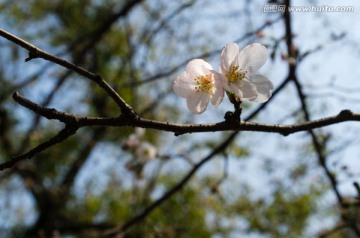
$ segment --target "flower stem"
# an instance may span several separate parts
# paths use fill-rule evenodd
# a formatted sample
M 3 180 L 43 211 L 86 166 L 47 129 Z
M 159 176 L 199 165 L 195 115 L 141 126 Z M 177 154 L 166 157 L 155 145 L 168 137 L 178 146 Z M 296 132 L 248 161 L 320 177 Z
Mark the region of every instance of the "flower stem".
M 240 122 L 241 118 L 242 108 L 242 102 L 239 97 L 238 97 L 234 94 L 230 92 L 226 91 L 228 97 L 230 101 L 234 106 L 234 112 L 232 112 L 228 111 L 225 115 L 224 117 L 226 121 L 230 122 L 234 122 L 236 123 Z

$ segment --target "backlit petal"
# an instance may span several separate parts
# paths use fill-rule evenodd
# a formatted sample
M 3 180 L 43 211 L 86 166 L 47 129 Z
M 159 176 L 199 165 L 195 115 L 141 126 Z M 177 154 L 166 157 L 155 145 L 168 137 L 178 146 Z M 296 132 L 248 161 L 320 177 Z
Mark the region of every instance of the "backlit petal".
M 198 76 L 203 76 L 209 74 L 212 69 L 211 65 L 205 61 L 201 59 L 192 59 L 187 65 L 185 71 L 187 72 L 190 79 L 194 79 Z
M 230 43 L 226 45 L 225 46 L 222 50 L 221 54 L 221 58 L 220 73 L 224 74 L 228 71 L 236 56 L 239 52 L 239 48 L 237 44 L 235 43 Z
M 267 101 L 271 96 L 272 95 L 271 90 L 275 89 L 271 81 L 266 78 L 265 76 L 261 75 L 252 75 L 250 79 L 251 83 L 253 83 L 256 87 L 257 93 L 258 91 L 258 96 L 254 99 L 252 101 L 258 102 L 262 103 Z
M 186 98 L 189 93 L 195 90 L 195 87 L 196 85 L 194 80 L 189 78 L 189 76 L 187 72 L 185 71 L 178 75 L 173 84 L 173 89 L 178 96 Z
M 258 95 L 255 85 L 246 80 L 241 80 L 239 83 L 239 87 L 240 87 L 243 94 L 243 98 L 246 99 L 250 100 L 251 99 L 255 99 Z
M 224 90 L 222 85 L 223 83 L 222 75 L 216 72 L 213 72 L 214 76 L 214 93 L 211 98 L 211 102 L 214 107 L 217 108 L 222 101 L 224 96 Z
M 210 99 L 210 94 L 205 93 L 201 92 L 194 92 L 196 93 L 192 93 L 188 94 L 187 99 L 186 97 L 188 109 L 193 113 L 195 114 L 199 114 L 203 113 L 206 109 L 207 106 Z
M 256 73 L 260 67 L 264 65 L 267 59 L 267 51 L 266 47 L 258 43 L 254 43 L 247 46 L 239 52 L 239 53 L 236 57 L 235 61 L 237 66 L 241 69 L 249 71 L 250 74 Z
M 243 93 L 239 85 L 237 84 L 230 83 L 229 86 L 228 84 L 230 90 L 227 91 L 234 93 L 241 101 L 243 98 Z

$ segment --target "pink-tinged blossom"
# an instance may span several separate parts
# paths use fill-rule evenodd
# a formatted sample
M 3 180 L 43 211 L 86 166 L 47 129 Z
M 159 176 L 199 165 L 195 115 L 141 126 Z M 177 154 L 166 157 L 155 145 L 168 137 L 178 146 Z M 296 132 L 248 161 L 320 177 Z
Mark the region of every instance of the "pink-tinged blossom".
M 210 64 L 205 61 L 201 59 L 194 59 L 188 63 L 184 72 L 180 73 L 174 81 L 173 88 L 176 94 L 181 97 L 186 98 L 188 108 L 192 113 L 197 114 L 203 113 L 206 109 L 209 102 L 210 101 L 215 108 L 221 103 L 224 96 L 224 91 L 222 85 L 221 75 L 215 71 L 213 69 Z
M 264 76 L 257 73 L 258 69 L 264 65 L 267 59 L 267 51 L 266 47 L 258 43 L 254 43 L 247 46 L 243 49 L 241 51 L 236 43 L 232 43 L 225 45 L 221 53 L 220 75 L 222 73 L 223 85 L 225 90 L 233 93 L 240 98 L 240 100 L 246 99 L 246 100 L 258 102 L 262 103 L 267 101 L 271 96 L 271 91 L 274 87 L 272 83 Z

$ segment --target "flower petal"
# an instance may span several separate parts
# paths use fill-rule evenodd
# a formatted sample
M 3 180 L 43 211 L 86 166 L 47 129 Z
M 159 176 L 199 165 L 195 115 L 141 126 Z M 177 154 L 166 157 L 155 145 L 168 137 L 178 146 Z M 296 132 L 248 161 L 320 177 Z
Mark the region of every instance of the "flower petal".
M 272 95 L 271 90 L 275 89 L 274 88 L 274 86 L 271 81 L 266 78 L 265 76 L 261 75 L 254 75 L 250 77 L 251 84 L 252 82 L 256 87 L 257 93 L 258 91 L 258 96 L 254 99 L 252 101 L 263 103 L 267 101 L 271 96 Z
M 199 92 L 189 93 L 186 99 L 188 108 L 192 113 L 196 114 L 200 114 L 204 112 L 205 111 L 211 96 L 210 94 L 201 92 Z
M 232 92 L 232 90 L 230 86 L 230 84 L 225 77 L 221 77 L 223 78 L 222 83 L 222 87 L 223 85 L 224 90 L 231 92 Z
M 188 73 L 185 71 L 178 75 L 173 84 L 173 89 L 176 94 L 181 97 L 186 98 L 189 93 L 195 91 L 195 87 L 196 85 L 194 80 L 190 78 Z
M 214 107 L 217 108 L 222 101 L 224 96 L 223 82 L 222 75 L 214 71 L 212 71 L 214 75 L 214 93 L 211 98 L 211 102 Z
M 252 100 L 250 99 L 255 99 L 258 95 L 256 88 L 256 86 L 250 82 L 246 80 L 240 80 L 239 82 L 239 86 L 243 94 L 243 99 Z
M 267 51 L 266 47 L 258 43 L 254 43 L 247 46 L 239 52 L 235 59 L 235 64 L 241 69 L 249 71 L 250 75 L 257 72 L 257 71 L 260 67 L 264 65 L 267 59 Z
M 189 62 L 187 65 L 185 70 L 188 74 L 189 78 L 192 80 L 196 78 L 198 76 L 203 76 L 209 74 L 211 69 L 213 69 L 211 65 L 205 61 L 201 59 L 194 59 L 190 61 Z
M 243 99 L 243 93 L 240 87 L 239 86 L 239 85 L 231 83 L 228 86 L 229 90 L 226 90 L 233 93 L 241 100 Z
M 230 43 L 226 45 L 225 46 L 221 52 L 221 58 L 220 73 L 224 74 L 228 71 L 236 56 L 239 52 L 239 48 L 237 44 L 235 43 Z

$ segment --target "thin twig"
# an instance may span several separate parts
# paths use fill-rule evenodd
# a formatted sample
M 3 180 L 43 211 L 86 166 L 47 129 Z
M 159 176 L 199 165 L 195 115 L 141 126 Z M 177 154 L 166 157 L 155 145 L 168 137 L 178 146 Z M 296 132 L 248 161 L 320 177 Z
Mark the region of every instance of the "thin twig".
M 183 188 L 183 187 L 192 177 L 200 167 L 216 155 L 222 151 L 231 143 L 238 133 L 239 132 L 233 132 L 226 140 L 212 151 L 209 155 L 204 158 L 191 169 L 182 180 L 164 194 L 164 195 L 149 206 L 142 212 L 131 219 L 120 227 L 115 228 L 110 230 L 105 233 L 106 236 L 112 236 L 118 234 L 120 235 L 127 231 L 130 227 L 142 220 L 156 208 L 159 206 L 170 197 L 178 191 Z
M 325 148 L 325 144 L 321 143 L 318 137 L 314 131 L 312 129 L 308 130 L 309 135 L 310 134 L 318 159 L 320 166 L 324 169 L 325 173 L 329 180 L 332 188 L 341 207 L 344 208 L 345 204 L 344 203 L 343 198 L 339 190 L 335 175 L 331 172 L 326 162 Z M 304 114 L 305 120 L 309 122 L 311 120 L 305 95 L 303 91 L 302 86 L 296 75 L 296 70 L 297 62 L 293 63 L 289 63 L 289 77 L 291 78 L 295 85 L 301 105 L 302 111 Z M 288 51 L 288 55 L 296 60 L 296 53 L 294 50 L 292 39 L 293 36 L 291 22 L 291 15 L 289 11 L 290 0 L 285 0 L 286 9 L 284 13 L 284 18 L 286 34 L 286 42 Z M 360 232 L 355 221 L 349 219 L 344 216 L 341 217 L 344 221 L 359 238 L 360 236 Z M 343 115 L 350 111 L 343 111 Z
M 41 58 L 59 65 L 64 67 L 77 73 L 82 76 L 89 79 L 94 82 L 104 90 L 116 103 L 120 108 L 123 113 L 127 114 L 134 115 L 133 109 L 122 99 L 112 87 L 103 80 L 101 76 L 95 74 L 79 66 L 65 60 L 61 58 L 55 56 L 41 49 L 40 49 L 24 40 L 0 28 L 0 36 L 1 36 L 29 51 L 29 57 L 24 61 L 29 61 L 35 58 Z
M 16 164 L 17 163 L 24 160 L 32 158 L 35 155 L 41 152 L 54 145 L 62 142 L 68 138 L 76 133 L 77 129 L 76 127 L 68 126 L 67 126 L 62 130 L 55 136 L 48 140 L 43 143 L 42 143 L 25 153 L 21 155 L 13 157 L 13 158 L 5 162 L 0 164 L 0 171 L 10 168 Z
M 137 86 L 143 84 L 150 83 L 173 74 L 186 65 L 191 59 L 198 58 L 202 59 L 211 57 L 221 52 L 221 49 L 211 51 L 196 56 L 192 56 L 191 58 L 185 60 L 174 67 L 165 71 L 156 74 L 148 77 L 141 81 L 137 82 L 132 82 L 128 83 L 128 85 L 133 86 Z M 235 40 L 234 42 L 239 43 L 252 36 L 258 32 L 278 22 L 282 19 L 281 16 L 270 22 L 267 22 L 262 25 L 256 29 L 252 31 L 248 32 L 241 37 Z

